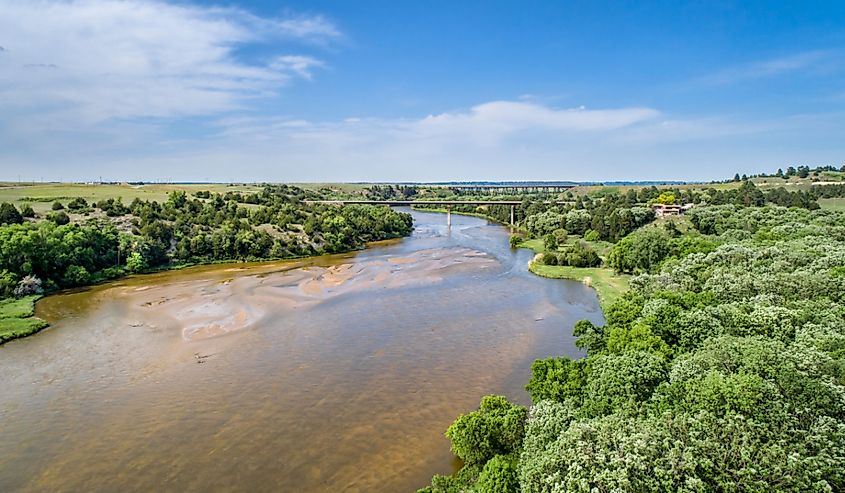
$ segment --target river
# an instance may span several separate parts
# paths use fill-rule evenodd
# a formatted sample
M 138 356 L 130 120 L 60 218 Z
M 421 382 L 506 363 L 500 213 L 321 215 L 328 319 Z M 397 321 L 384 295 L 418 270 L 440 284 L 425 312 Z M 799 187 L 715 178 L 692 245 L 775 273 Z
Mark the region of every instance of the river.
M 496 393 L 528 405 L 525 389 L 533 359 L 554 355 L 580 356 L 571 333 L 574 322 L 584 318 L 600 323 L 602 317 L 594 291 L 580 283 L 539 278 L 526 271 L 531 251 L 509 249 L 507 228 L 473 217 L 454 215 L 451 229 L 442 214 L 414 212 L 415 232 L 408 238 L 376 244 L 361 252 L 288 262 L 214 265 L 133 277 L 84 290 L 47 297 L 38 303 L 37 314 L 52 324 L 39 334 L 0 346 L 0 491 L 170 491 L 407 492 L 426 485 L 433 473 L 450 474 L 457 467 L 442 432 L 460 414 L 476 408 L 481 395 Z

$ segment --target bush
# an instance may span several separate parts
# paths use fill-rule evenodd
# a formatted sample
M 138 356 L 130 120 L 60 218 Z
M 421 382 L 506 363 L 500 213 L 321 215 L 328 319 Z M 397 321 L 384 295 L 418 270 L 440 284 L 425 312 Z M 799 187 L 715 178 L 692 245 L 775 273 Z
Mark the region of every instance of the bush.
M 65 208 L 61 202 L 57 201 L 56 201 L 51 205 L 52 210 L 57 211 L 62 210 Z
M 566 265 L 576 267 L 595 267 L 601 265 L 601 259 L 596 252 L 583 241 L 580 241 L 575 244 L 564 254 L 558 257 L 558 265 Z
M 540 260 L 543 265 L 555 266 L 559 264 L 558 257 L 555 253 L 547 252 L 542 254 Z
M 25 218 L 31 218 L 35 217 L 35 212 L 31 206 L 32 205 L 26 204 L 21 210 L 21 216 Z
M 21 297 L 43 293 L 42 282 L 39 278 L 31 275 L 28 275 L 21 280 L 13 293 L 15 297 Z
M 12 296 L 17 285 L 17 276 L 13 273 L 4 269 L 0 271 L 0 297 L 7 297 Z
M 125 274 L 125 270 L 121 267 L 110 267 L 105 269 L 100 272 L 100 276 L 104 279 L 108 279 L 109 280 L 119 278 Z
M 91 281 L 91 276 L 87 269 L 84 267 L 76 265 L 72 265 L 68 267 L 64 276 L 64 284 L 71 286 L 81 286 L 87 284 Z
M 78 210 L 87 209 L 89 206 L 87 202 L 84 198 L 80 197 L 76 197 L 68 204 L 67 208 L 74 211 Z
M 568 238 L 568 233 L 566 229 L 556 229 L 553 233 L 558 245 L 564 245 Z
M 511 248 L 518 248 L 521 243 L 522 243 L 523 239 L 521 236 L 515 235 L 511 235 L 509 239 L 509 243 Z
M 47 218 L 58 225 L 64 225 L 69 224 L 70 220 L 69 216 L 63 211 L 58 212 L 50 213 Z
M 599 240 L 600 238 L 600 234 L 596 231 L 592 229 L 590 229 L 585 232 L 583 239 L 587 241 L 594 242 Z
M 19 212 L 13 204 L 4 202 L 5 203 L 0 204 L 0 224 L 19 224 L 23 222 L 23 218 Z

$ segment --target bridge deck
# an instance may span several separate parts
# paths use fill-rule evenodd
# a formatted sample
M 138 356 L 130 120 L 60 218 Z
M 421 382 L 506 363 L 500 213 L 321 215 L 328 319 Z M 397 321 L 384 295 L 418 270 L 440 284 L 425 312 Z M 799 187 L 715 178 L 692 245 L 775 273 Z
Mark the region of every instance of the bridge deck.
M 423 201 L 403 200 L 385 200 L 381 201 L 375 200 L 306 200 L 305 203 L 320 204 L 357 205 L 377 205 L 400 206 L 427 205 L 500 205 L 517 206 L 523 203 L 520 201 L 510 201 L 498 200 L 500 201 L 490 200 L 486 201 L 480 200 L 427 200 Z

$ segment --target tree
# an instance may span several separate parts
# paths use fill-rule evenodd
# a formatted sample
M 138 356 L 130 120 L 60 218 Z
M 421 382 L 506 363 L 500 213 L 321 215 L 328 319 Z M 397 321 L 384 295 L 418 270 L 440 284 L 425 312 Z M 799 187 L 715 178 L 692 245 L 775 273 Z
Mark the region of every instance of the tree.
M 515 459 L 500 455 L 496 455 L 485 464 L 483 469 L 479 476 L 476 487 L 477 493 L 517 493 L 519 490 L 518 472 Z
M 12 203 L 3 202 L 5 203 L 0 204 L 0 224 L 19 224 L 23 222 L 23 218 L 19 212 Z
M 740 177 L 739 173 L 736 173 L 733 179 L 734 182 L 738 182 L 740 181 Z
M 129 254 L 126 260 L 126 267 L 129 272 L 136 273 L 144 271 L 147 267 L 145 260 L 139 252 L 133 252 Z
M 543 242 L 545 250 L 553 252 L 558 249 L 558 243 L 557 239 L 555 235 L 550 233 L 543 237 Z
M 673 204 L 676 202 L 676 198 L 674 194 L 670 192 L 663 192 L 655 199 L 655 203 L 662 204 Z
M 524 431 L 524 426 L 527 415 L 527 408 L 512 404 L 504 397 L 490 395 L 482 398 L 479 410 L 461 416 L 446 430 L 446 436 L 451 440 L 453 453 L 468 464 L 483 464 L 497 455 L 507 455 L 520 450 Z

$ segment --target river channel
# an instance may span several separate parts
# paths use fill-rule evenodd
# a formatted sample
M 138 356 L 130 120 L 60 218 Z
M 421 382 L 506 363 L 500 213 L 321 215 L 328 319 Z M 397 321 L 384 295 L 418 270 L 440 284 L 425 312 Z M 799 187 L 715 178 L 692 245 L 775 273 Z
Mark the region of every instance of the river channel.
M 482 395 L 496 393 L 527 405 L 525 389 L 533 359 L 554 355 L 580 356 L 570 331 L 578 319 L 603 320 L 594 291 L 580 283 L 539 278 L 526 271 L 531 251 L 509 249 L 507 228 L 478 218 L 454 215 L 450 229 L 443 214 L 414 212 L 415 232 L 408 238 L 376 244 L 363 251 L 299 261 L 213 265 L 127 278 L 115 283 L 47 297 L 38 303 L 37 314 L 51 323 L 49 330 L 0 346 L 0 491 L 186 491 L 407 492 L 426 485 L 433 473 L 450 474 L 457 466 L 442 432 L 460 414 L 476 408 Z

